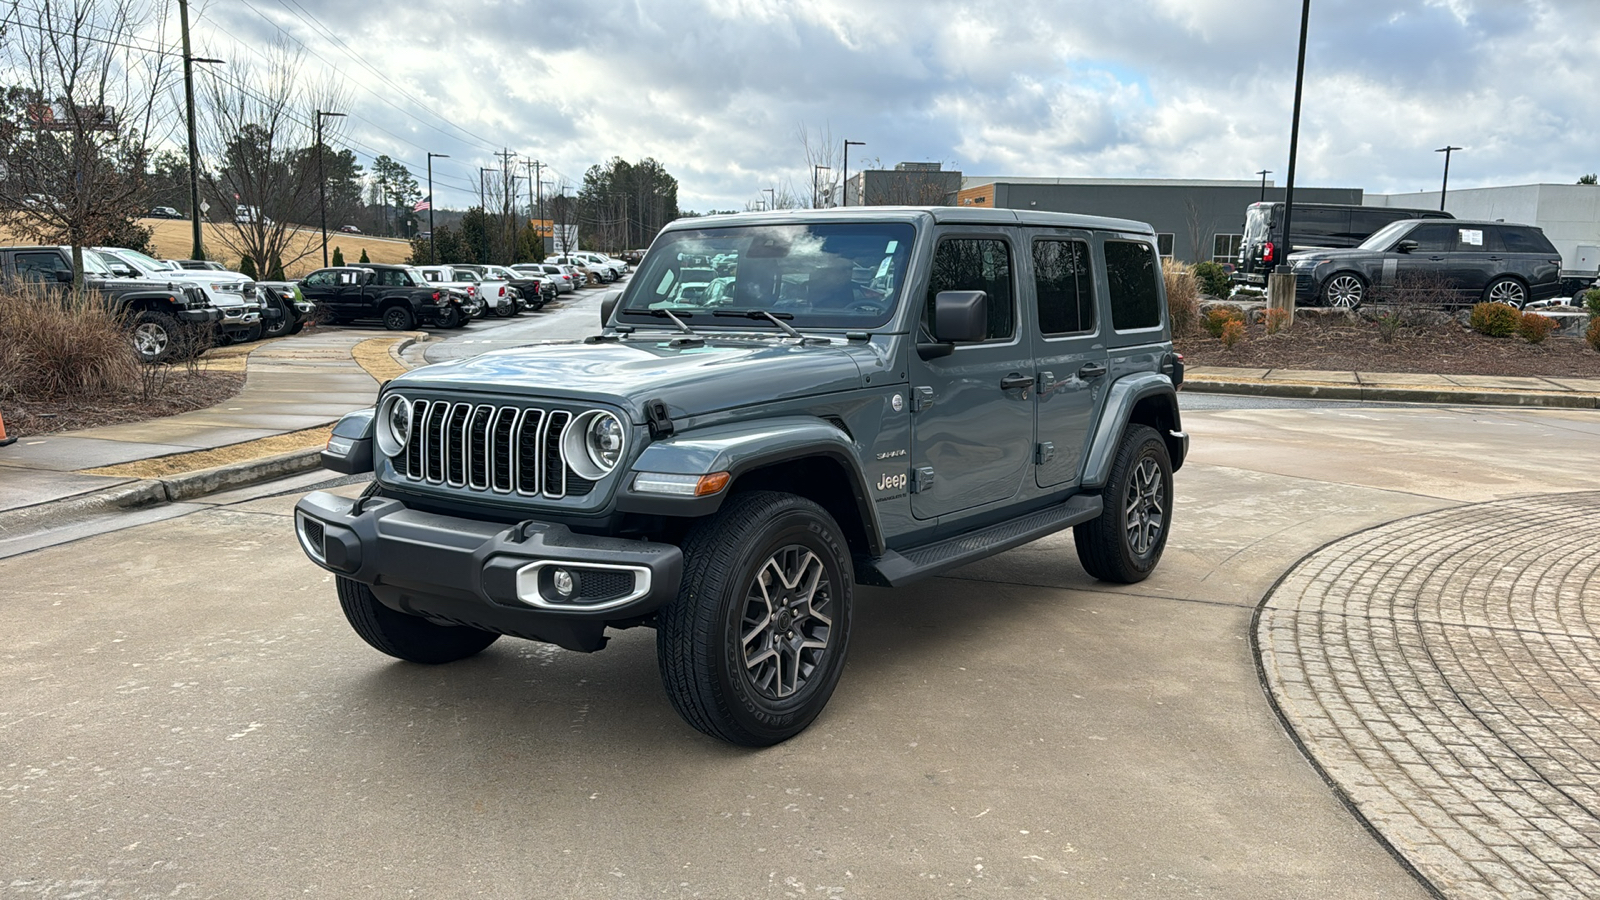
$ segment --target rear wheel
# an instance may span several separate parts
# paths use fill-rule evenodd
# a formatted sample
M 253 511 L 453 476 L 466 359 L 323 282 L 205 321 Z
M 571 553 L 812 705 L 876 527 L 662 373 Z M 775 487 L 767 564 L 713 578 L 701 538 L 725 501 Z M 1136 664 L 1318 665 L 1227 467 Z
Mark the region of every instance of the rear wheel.
M 1169 531 L 1172 508 L 1172 468 L 1166 444 L 1156 430 L 1145 425 L 1129 424 L 1112 466 L 1111 475 L 1102 493 L 1104 508 L 1099 518 L 1074 527 L 1074 539 L 1080 561 L 1087 573 L 1100 580 L 1129 584 L 1144 580 L 1153 572 L 1162 555 Z
M 353 629 L 367 643 L 381 652 L 400 659 L 423 664 L 443 664 L 476 655 L 499 638 L 498 634 L 468 627 L 438 625 L 419 617 L 398 612 L 382 604 L 367 585 L 339 575 L 335 581 L 342 610 Z
M 1503 303 L 1520 310 L 1525 306 L 1528 298 L 1527 289 L 1519 280 L 1509 277 L 1501 277 L 1491 282 L 1485 290 L 1483 297 L 1485 302 Z
M 412 329 L 415 324 L 415 319 L 410 310 L 404 306 L 394 305 L 384 309 L 382 316 L 382 322 L 387 329 L 393 331 L 403 331 Z
M 683 544 L 685 565 L 679 595 L 660 610 L 657 633 L 658 659 L 664 686 L 674 707 L 689 725 L 712 737 L 744 746 L 769 746 L 802 732 L 825 707 L 843 670 L 851 623 L 852 577 L 849 552 L 838 525 L 826 511 L 811 501 L 791 494 L 754 492 L 732 496 L 717 515 L 695 527 Z
M 452 304 L 446 307 L 445 311 L 438 316 L 438 323 L 440 327 L 449 329 L 461 327 L 465 323 L 465 318 L 459 307 Z

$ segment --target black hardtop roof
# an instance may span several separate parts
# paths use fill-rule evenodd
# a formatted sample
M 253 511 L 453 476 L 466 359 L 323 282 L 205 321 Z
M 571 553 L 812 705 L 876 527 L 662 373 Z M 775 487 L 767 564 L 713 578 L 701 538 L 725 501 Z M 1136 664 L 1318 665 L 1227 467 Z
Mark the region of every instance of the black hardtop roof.
M 692 229 L 745 224 L 839 223 L 868 221 L 942 224 L 1011 225 L 1115 231 L 1154 235 L 1154 229 L 1149 224 L 1128 219 L 1045 211 L 969 206 L 864 206 L 841 208 L 767 211 L 724 214 L 676 220 L 666 230 Z
M 1534 229 L 1542 232 L 1542 228 L 1524 223 L 1500 220 L 1453 219 L 1448 224 L 1455 226 L 1463 225 L 1470 226 L 1509 226 Z M 1436 220 L 1424 219 L 1404 219 L 1396 221 L 1403 222 L 1410 221 L 1425 222 L 1429 224 L 1441 224 Z

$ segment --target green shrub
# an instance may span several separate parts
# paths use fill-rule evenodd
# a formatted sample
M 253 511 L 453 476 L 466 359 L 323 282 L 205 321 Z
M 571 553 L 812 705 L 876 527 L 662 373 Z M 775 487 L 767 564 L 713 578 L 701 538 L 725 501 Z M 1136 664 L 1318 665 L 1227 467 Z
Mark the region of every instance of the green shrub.
M 1584 293 L 1584 305 L 1591 317 L 1600 317 L 1600 288 L 1592 288 Z
M 359 260 L 360 263 L 370 263 L 371 261 L 365 248 L 363 248 Z
M 1216 262 L 1205 261 L 1195 265 L 1193 271 L 1202 292 L 1220 299 L 1225 299 L 1230 295 L 1232 288 L 1232 282 L 1225 268 Z
M 267 276 L 268 280 L 279 281 L 284 281 L 288 280 L 285 275 L 282 262 L 280 256 L 274 252 Z
M 1198 317 L 1198 289 L 1191 268 L 1181 263 L 1163 264 L 1163 273 L 1169 317 L 1173 336 L 1184 336 L 1192 331 Z
M 334 247 L 331 260 L 331 266 L 338 267 L 344 267 L 345 263 L 341 248 L 337 246 Z
M 246 255 L 241 258 L 238 267 L 238 272 L 255 280 L 258 276 L 256 267 L 252 257 Z
M 1498 338 L 1509 337 L 1517 331 L 1521 315 L 1520 311 L 1508 304 L 1483 302 L 1473 306 L 1470 315 L 1469 324 L 1472 329 L 1487 336 Z
M 1203 323 L 1206 331 L 1214 337 L 1221 338 L 1227 325 L 1232 322 L 1238 322 L 1243 325 L 1242 317 L 1238 310 L 1228 308 L 1219 307 L 1208 310 Z
M 1525 312 L 1520 316 L 1517 330 L 1520 335 L 1529 342 L 1537 344 L 1543 342 L 1556 328 L 1556 322 L 1549 317 L 1532 312 Z

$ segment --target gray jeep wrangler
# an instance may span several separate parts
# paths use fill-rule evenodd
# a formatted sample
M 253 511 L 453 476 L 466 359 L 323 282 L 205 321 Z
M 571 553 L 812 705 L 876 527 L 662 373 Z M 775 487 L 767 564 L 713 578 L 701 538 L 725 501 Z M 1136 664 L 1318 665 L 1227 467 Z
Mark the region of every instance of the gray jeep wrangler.
M 372 647 L 403 660 L 437 664 L 468 657 L 506 634 L 590 652 L 604 647 L 607 629 L 654 626 L 663 685 L 678 713 L 700 732 L 740 745 L 771 745 L 801 732 L 826 705 L 846 661 L 855 584 L 900 587 L 1072 526 L 1081 564 L 1095 578 L 1131 584 L 1158 565 L 1171 525 L 1174 473 L 1188 449 L 1175 396 L 1183 365 L 1172 349 L 1155 234 L 1134 221 L 1007 210 L 873 207 L 721 216 L 678 221 L 659 234 L 627 288 L 604 298 L 602 332 L 581 342 L 502 351 L 413 371 L 384 385 L 375 407 L 337 424 L 322 461 L 337 472 L 376 472 L 371 488 L 357 500 L 316 491 L 297 503 L 296 532 L 307 556 L 334 574 L 347 620 Z

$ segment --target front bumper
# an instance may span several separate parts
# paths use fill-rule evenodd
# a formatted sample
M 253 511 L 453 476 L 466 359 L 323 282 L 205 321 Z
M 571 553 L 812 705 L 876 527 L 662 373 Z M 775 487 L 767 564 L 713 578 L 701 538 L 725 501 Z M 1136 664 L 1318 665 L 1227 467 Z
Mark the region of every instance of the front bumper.
M 603 648 L 607 623 L 636 624 L 677 594 L 682 572 L 682 553 L 675 545 L 576 534 L 562 525 L 530 521 L 511 526 L 412 510 L 398 500 L 376 497 L 353 500 L 320 491 L 309 494 L 295 505 L 296 532 L 303 550 L 318 566 L 370 586 L 378 600 L 395 610 L 446 624 L 469 626 L 587 652 Z M 571 579 L 565 596 L 558 590 L 562 571 Z
M 222 318 L 222 312 L 214 307 L 199 307 L 181 310 L 176 314 L 182 322 L 192 324 L 205 324 L 217 322 Z

